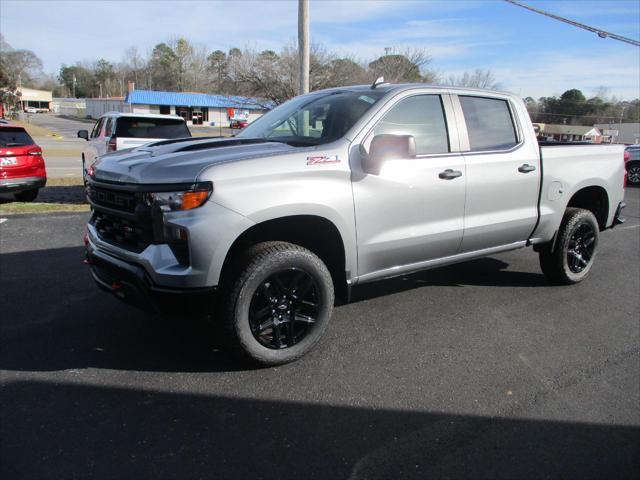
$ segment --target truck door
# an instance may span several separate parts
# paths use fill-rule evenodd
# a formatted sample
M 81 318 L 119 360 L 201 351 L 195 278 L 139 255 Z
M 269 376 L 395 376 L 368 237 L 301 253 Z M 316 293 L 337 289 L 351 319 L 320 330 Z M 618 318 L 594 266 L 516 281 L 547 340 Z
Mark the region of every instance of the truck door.
M 465 144 L 463 132 L 466 126 L 468 145 L 464 146 L 466 163 L 467 182 L 464 236 L 460 253 L 505 245 L 526 240 L 531 233 L 537 220 L 537 207 L 540 178 L 540 165 L 538 144 L 529 136 L 525 138 L 523 126 L 517 120 L 523 116 L 517 114 L 516 106 L 508 97 L 494 98 L 462 94 L 451 98 L 458 118 L 465 119 L 459 127 L 461 143 Z
M 362 138 L 356 149 L 368 150 L 374 137 L 381 134 L 411 135 L 415 138 L 416 157 L 388 160 L 382 165 L 378 174 L 367 173 L 362 170 L 363 162 L 352 162 L 352 182 L 354 199 L 358 249 L 358 275 L 362 281 L 386 276 L 406 270 L 412 264 L 456 254 L 462 241 L 465 189 L 466 181 L 464 159 L 460 152 L 453 112 L 448 95 L 420 94 L 412 93 L 376 115 L 378 119 Z

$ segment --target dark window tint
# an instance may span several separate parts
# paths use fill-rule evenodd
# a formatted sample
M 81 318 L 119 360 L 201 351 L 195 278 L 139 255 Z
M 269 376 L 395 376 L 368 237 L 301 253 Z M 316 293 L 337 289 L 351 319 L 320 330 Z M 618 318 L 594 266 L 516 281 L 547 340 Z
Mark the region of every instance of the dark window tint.
M 34 143 L 32 139 L 29 135 L 24 129 L 17 127 L 0 127 L 0 147 L 20 146 L 27 145 L 33 145 Z
M 295 98 L 279 106 L 250 124 L 238 137 L 243 138 L 263 138 L 284 143 L 295 146 L 319 145 L 328 143 L 343 137 L 385 93 L 381 91 L 369 90 L 365 91 L 351 91 L 311 94 Z
M 511 148 L 517 144 L 516 132 L 510 112 L 507 101 L 503 100 L 468 96 L 459 96 L 467 127 L 471 151 L 499 150 Z
M 389 111 L 379 122 L 374 131 L 374 135 L 383 134 L 414 135 L 417 154 L 433 154 L 449 152 L 448 138 L 444 113 L 440 95 L 421 95 L 406 98 L 402 100 Z
M 184 121 L 175 119 L 152 118 L 119 117 L 116 123 L 116 137 L 172 139 L 190 137 L 190 133 Z

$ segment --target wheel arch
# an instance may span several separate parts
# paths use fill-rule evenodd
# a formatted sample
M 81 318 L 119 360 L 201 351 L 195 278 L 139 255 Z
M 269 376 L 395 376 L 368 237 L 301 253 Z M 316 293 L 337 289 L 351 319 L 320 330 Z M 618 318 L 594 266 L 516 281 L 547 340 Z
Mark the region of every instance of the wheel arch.
M 315 254 L 327 265 L 332 277 L 336 294 L 345 300 L 348 296 L 348 283 L 351 272 L 348 271 L 348 263 L 343 236 L 335 223 L 325 217 L 311 214 L 297 214 L 268 219 L 255 224 L 243 231 L 233 242 L 227 252 L 221 269 L 220 278 L 221 283 L 225 283 L 225 277 L 233 273 L 236 266 L 235 262 L 248 247 L 257 243 L 272 241 L 281 241 L 295 244 L 304 247 Z
M 588 210 L 593 213 L 597 220 L 600 230 L 604 230 L 607 226 L 610 209 L 609 198 L 606 189 L 599 185 L 591 185 L 580 188 L 574 193 L 567 204 L 566 208 L 580 208 Z

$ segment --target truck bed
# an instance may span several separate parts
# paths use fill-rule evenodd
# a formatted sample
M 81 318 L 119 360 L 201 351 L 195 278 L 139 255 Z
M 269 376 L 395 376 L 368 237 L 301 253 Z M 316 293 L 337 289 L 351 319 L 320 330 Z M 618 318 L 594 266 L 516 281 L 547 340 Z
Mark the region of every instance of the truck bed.
M 540 142 L 540 150 L 542 177 L 539 202 L 539 223 L 532 236 L 533 241 L 547 241 L 552 239 L 560 224 L 564 213 L 574 193 L 586 186 L 604 189 L 608 199 L 605 228 L 612 225 L 615 212 L 624 195 L 624 145 L 583 144 L 579 145 L 556 142 Z

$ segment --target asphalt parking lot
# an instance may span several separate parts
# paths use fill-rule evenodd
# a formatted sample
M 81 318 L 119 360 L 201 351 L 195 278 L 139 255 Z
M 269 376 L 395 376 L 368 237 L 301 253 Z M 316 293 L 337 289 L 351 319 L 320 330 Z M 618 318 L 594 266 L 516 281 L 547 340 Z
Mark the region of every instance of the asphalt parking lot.
M 12 216 L 0 223 L 0 294 L 2 309 L 0 332 L 0 479 L 178 478 L 353 479 L 428 478 L 639 478 L 640 462 L 640 189 L 627 189 L 627 224 L 602 234 L 600 252 L 591 276 L 578 286 L 551 287 L 540 272 L 534 251 L 522 250 L 370 285 L 356 290 L 354 303 L 337 307 L 327 334 L 316 350 L 294 364 L 268 369 L 247 369 L 222 352 L 207 323 L 184 317 L 165 318 L 144 314 L 97 290 L 83 261 L 82 233 L 87 214 L 53 214 L 46 216 Z

